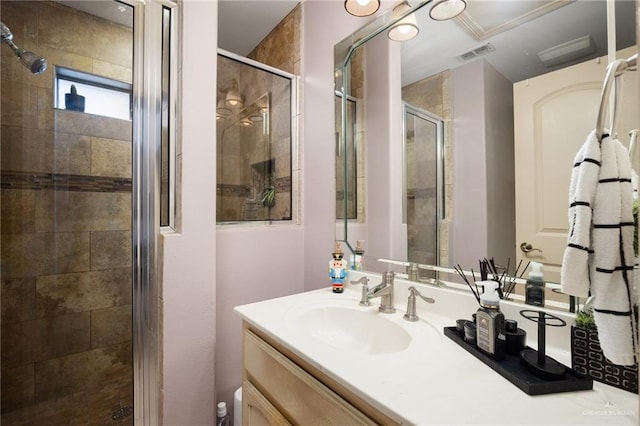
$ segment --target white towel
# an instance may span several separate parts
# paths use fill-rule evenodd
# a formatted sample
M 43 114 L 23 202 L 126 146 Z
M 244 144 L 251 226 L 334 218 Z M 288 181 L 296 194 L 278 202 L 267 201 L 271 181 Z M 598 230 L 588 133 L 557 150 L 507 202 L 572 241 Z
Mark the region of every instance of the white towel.
M 634 259 L 633 254 L 633 230 L 631 168 L 627 151 L 620 142 L 607 136 L 599 143 L 593 131 L 576 156 L 570 184 L 569 234 L 561 271 L 561 281 L 563 292 L 580 297 L 587 297 L 590 292 L 594 297 L 594 318 L 598 329 L 600 342 L 604 354 L 612 363 L 620 365 L 632 365 L 636 363 L 637 345 L 635 338 L 635 324 L 632 313 L 633 302 L 632 277 Z

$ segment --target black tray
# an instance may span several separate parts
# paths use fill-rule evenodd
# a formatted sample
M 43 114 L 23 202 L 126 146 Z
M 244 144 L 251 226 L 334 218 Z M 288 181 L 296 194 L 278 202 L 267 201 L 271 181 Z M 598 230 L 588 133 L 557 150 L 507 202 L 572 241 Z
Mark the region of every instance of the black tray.
M 477 348 L 477 346 L 467 343 L 457 331 L 455 326 L 444 328 L 444 334 L 456 343 L 504 377 L 526 393 L 530 395 L 536 395 L 583 390 L 589 390 L 593 388 L 593 380 L 578 373 L 567 367 L 566 371 L 562 377 L 551 381 L 543 379 L 533 374 L 520 360 L 520 355 L 505 354 L 504 359 L 497 361 Z

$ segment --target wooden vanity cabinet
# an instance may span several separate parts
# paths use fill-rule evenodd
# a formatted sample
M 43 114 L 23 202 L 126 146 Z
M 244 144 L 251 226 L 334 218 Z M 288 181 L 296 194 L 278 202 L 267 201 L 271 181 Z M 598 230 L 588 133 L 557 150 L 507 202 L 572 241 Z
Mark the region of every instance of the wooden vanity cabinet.
M 288 350 L 253 328 L 245 322 L 243 328 L 243 425 L 288 425 L 292 424 L 305 425 L 315 424 L 330 425 L 369 425 L 382 424 L 389 425 L 397 423 L 378 411 L 369 404 L 346 389 L 341 385 Z

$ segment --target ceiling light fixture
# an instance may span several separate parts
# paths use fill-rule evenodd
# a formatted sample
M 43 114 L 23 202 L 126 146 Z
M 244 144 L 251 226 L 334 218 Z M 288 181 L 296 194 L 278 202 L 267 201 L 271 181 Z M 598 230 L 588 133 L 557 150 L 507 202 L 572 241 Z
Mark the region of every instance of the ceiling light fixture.
M 344 0 L 344 6 L 345 10 L 350 14 L 354 16 L 360 17 L 364 17 L 369 16 L 373 14 L 379 9 L 380 5 L 380 0 Z
M 389 30 L 387 34 L 390 39 L 394 41 L 406 41 L 414 38 L 419 34 L 419 29 L 416 23 L 416 17 L 413 13 L 406 16 L 392 26 Z M 401 16 L 409 10 L 412 9 L 406 1 L 393 8 L 393 16 L 397 17 Z
M 463 12 L 466 8 L 467 4 L 465 0 L 437 0 L 430 10 L 429 14 L 431 18 L 438 21 L 442 21 L 451 19 L 457 16 Z
M 250 119 L 245 117 L 240 120 L 240 124 L 245 127 L 249 127 L 253 125 L 253 123 Z
M 537 56 L 547 67 L 551 67 L 571 62 L 575 60 L 584 58 L 595 53 L 597 49 L 594 41 L 589 34 L 576 39 L 557 45 L 539 52 L 537 52 Z
M 227 92 L 225 100 L 225 105 L 234 108 L 239 108 L 243 106 L 243 101 L 238 87 L 238 83 L 236 79 L 232 79 L 232 86 Z

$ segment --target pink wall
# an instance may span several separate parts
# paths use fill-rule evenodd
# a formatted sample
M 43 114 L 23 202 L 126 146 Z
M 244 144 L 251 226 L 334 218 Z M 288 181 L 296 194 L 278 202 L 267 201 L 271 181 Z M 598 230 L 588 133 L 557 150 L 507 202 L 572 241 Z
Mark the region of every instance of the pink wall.
M 365 153 L 366 181 L 365 212 L 366 222 L 365 253 L 373 259 L 382 258 L 407 259 L 406 228 L 402 222 L 402 193 L 396 189 L 402 187 L 403 155 L 403 142 L 402 137 L 403 125 L 401 88 L 399 82 L 401 78 L 401 57 L 400 43 L 391 41 L 384 32 L 366 43 L 365 58 L 365 130 L 366 146 Z M 367 269 L 381 272 L 387 269 L 388 265 L 372 261 L 366 265 Z M 349 240 L 353 246 L 358 239 L 349 234 Z M 380 66 L 381 58 L 388 58 L 385 66 Z
M 504 123 L 504 115 L 512 116 L 512 84 L 482 59 L 451 70 L 451 100 L 453 163 L 453 214 L 450 264 L 473 265 L 482 257 L 493 256 L 499 262 L 506 262 L 508 258 L 515 259 L 515 216 L 513 150 L 513 123 Z M 488 192 L 488 185 L 493 189 Z
M 304 290 L 310 290 L 327 285 L 327 265 L 333 248 L 335 235 L 335 150 L 334 93 L 334 46 L 358 28 L 366 24 L 371 18 L 357 18 L 345 13 L 342 1 L 312 1 L 303 2 L 303 64 L 302 68 L 303 84 L 302 110 L 304 118 L 301 129 L 302 141 L 301 152 L 303 176 L 303 188 L 304 260 L 305 270 Z
M 214 367 L 215 325 L 215 261 L 216 247 L 215 224 L 215 146 L 215 96 L 202 96 L 203 93 L 216 93 L 216 54 L 202 55 L 203 52 L 215 52 L 217 47 L 217 20 L 217 3 L 192 0 L 182 2 L 183 55 L 179 78 L 182 82 L 181 107 L 181 122 L 182 206 L 181 210 L 182 226 L 180 233 L 165 235 L 160 244 L 164 245 L 164 265 L 162 281 L 163 337 L 163 397 L 164 425 L 211 425 L 215 422 Z
M 475 61 L 451 70 L 451 100 L 453 163 L 453 218 L 451 230 L 450 257 L 451 264 L 475 265 L 479 259 L 486 256 L 487 238 L 486 166 L 483 160 L 486 158 L 485 147 L 484 94 L 482 70 L 482 61 Z
M 513 117 L 513 84 L 487 62 L 483 60 L 485 88 L 486 97 L 485 102 L 485 113 L 487 146 L 486 150 L 487 172 L 487 182 L 490 189 L 487 194 L 488 214 L 487 218 L 488 236 L 488 255 L 494 256 L 497 261 L 504 264 L 509 259 L 514 263 L 516 258 L 515 235 L 515 176 L 514 153 L 514 120 L 504 120 L 505 117 Z
M 355 18 L 345 13 L 342 1 L 323 1 L 309 0 L 302 4 L 302 57 L 300 87 L 301 98 L 299 127 L 299 147 L 301 167 L 301 224 L 282 225 L 217 227 L 216 284 L 218 301 L 216 305 L 216 384 L 217 400 L 225 401 L 232 410 L 234 392 L 241 384 L 242 349 L 241 344 L 241 319 L 233 311 L 234 306 L 296 293 L 329 285 L 327 264 L 331 257 L 335 235 L 334 116 L 333 46 L 369 20 L 365 18 Z M 204 140 L 215 140 L 215 132 L 211 138 L 200 138 Z
M 228 407 L 233 407 L 233 393 L 242 383 L 242 325 L 241 318 L 232 310 L 236 306 L 292 294 L 304 291 L 303 236 L 302 227 L 294 225 L 250 226 L 234 227 L 219 226 L 217 232 L 216 281 L 217 285 L 216 322 L 216 391 L 218 400 L 227 402 Z

